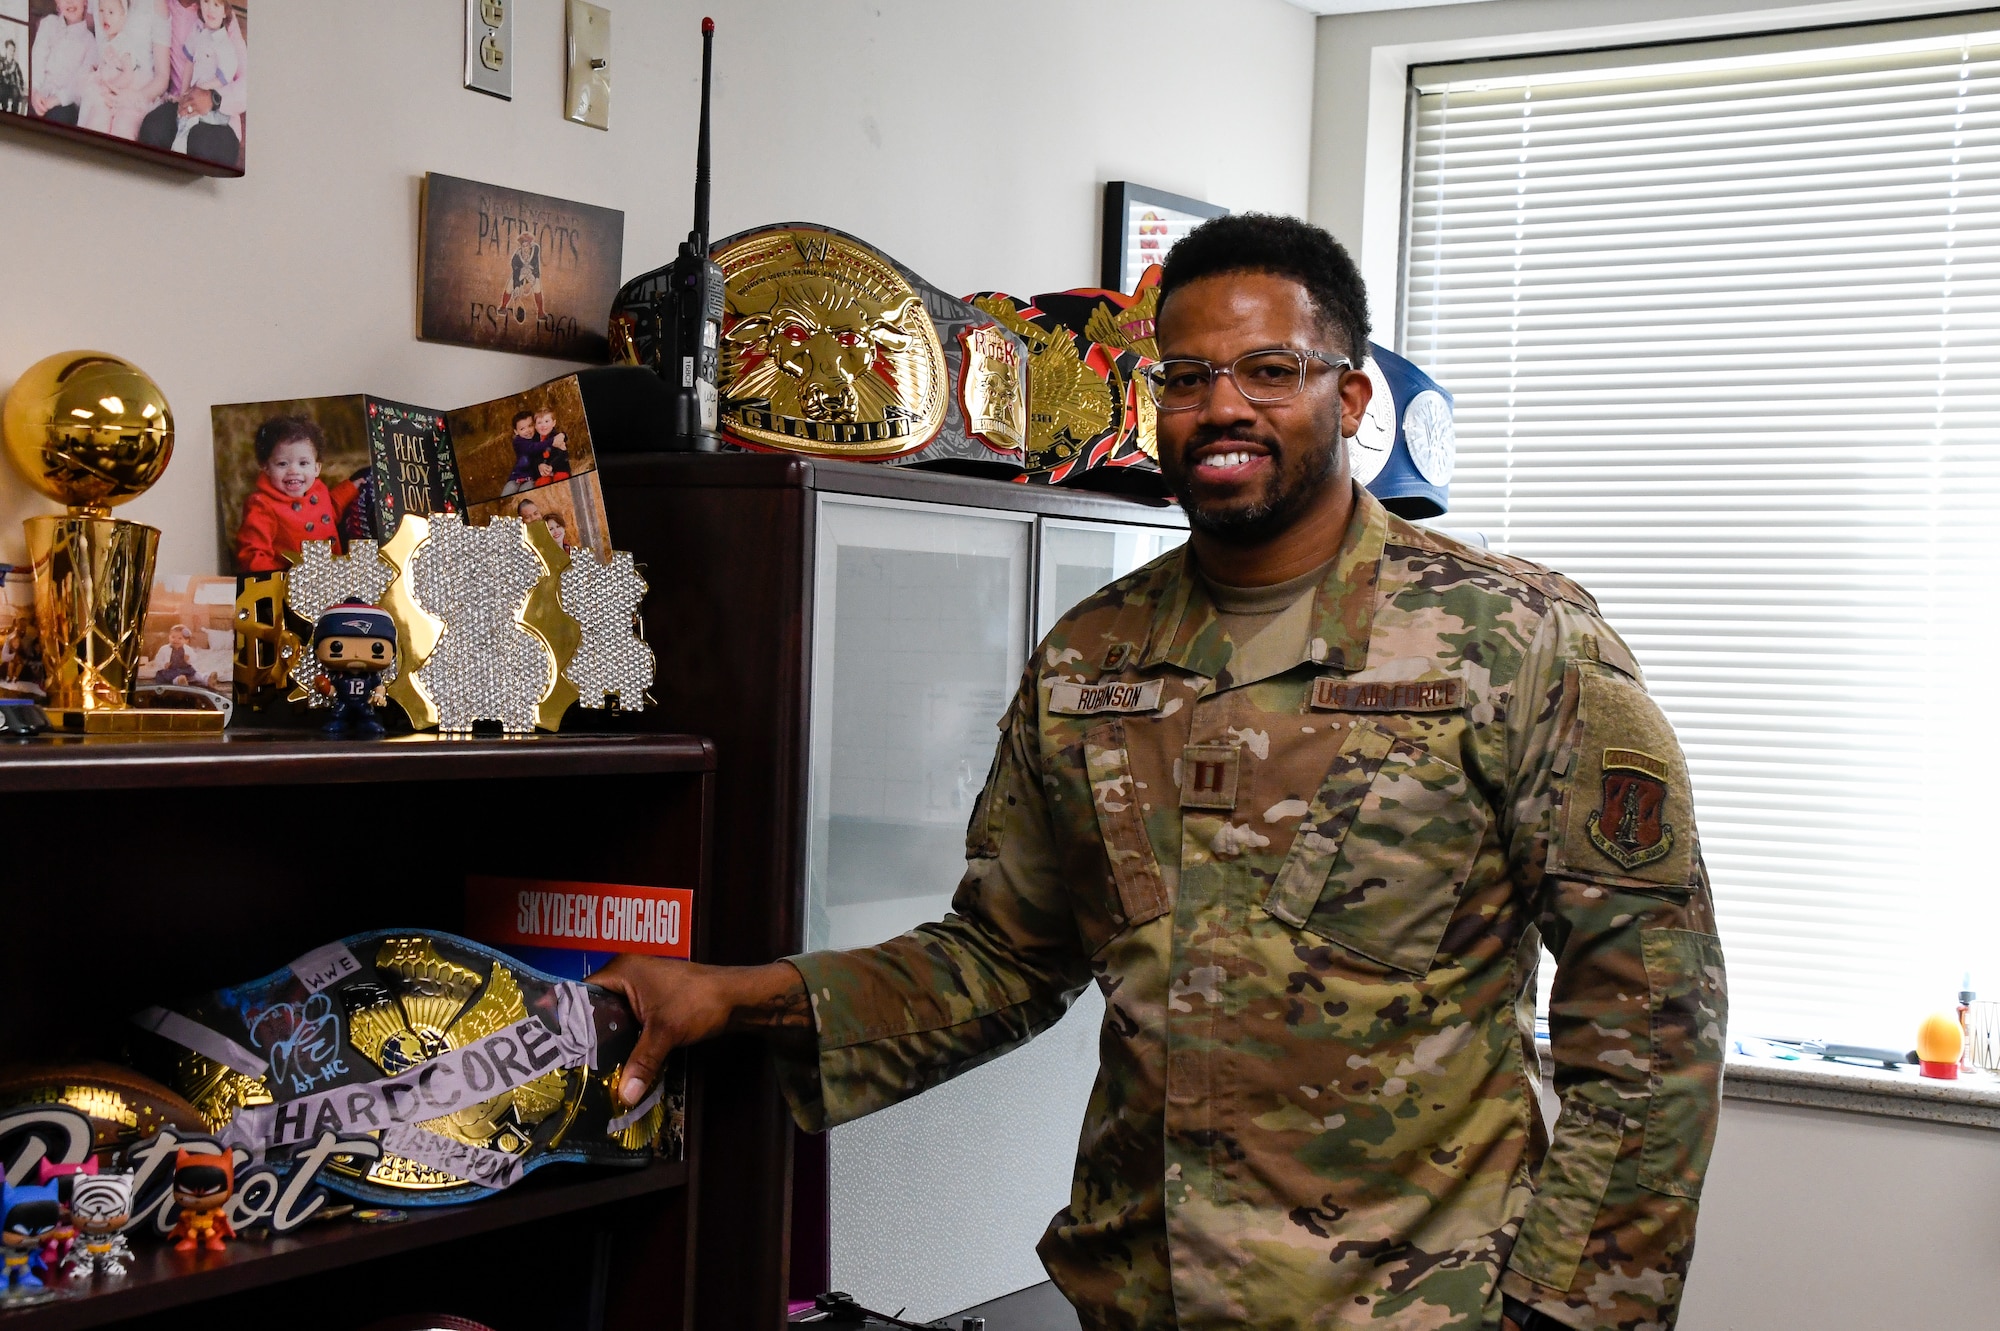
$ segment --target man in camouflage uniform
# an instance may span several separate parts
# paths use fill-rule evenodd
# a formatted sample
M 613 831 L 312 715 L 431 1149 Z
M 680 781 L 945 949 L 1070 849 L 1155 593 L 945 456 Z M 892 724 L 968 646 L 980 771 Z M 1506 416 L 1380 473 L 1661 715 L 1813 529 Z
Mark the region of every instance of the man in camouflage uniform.
M 1351 482 L 1342 444 L 1367 406 L 1368 378 L 1345 367 L 1367 344 L 1360 277 L 1331 236 L 1294 220 L 1247 216 L 1211 221 L 1174 248 L 1165 272 L 1157 375 L 1161 464 L 1190 516 L 1191 544 L 1097 592 L 1062 619 L 1029 664 L 968 832 L 966 873 L 947 919 L 875 947 L 735 971 L 627 958 L 600 977 L 628 992 L 647 1024 L 641 1079 L 664 1048 L 726 1030 L 792 1031 L 779 1047 L 796 1118 L 817 1131 L 900 1101 L 1022 1043 L 1058 1019 L 1082 984 L 1096 983 L 1108 1005 L 1071 1199 L 1039 1245 L 1050 1274 L 1091 1328 L 1624 1328 L 1669 1328 L 1680 1301 L 1717 1110 L 1726 990 L 1682 754 L 1629 652 L 1582 589 L 1555 573 L 1403 523 Z M 1538 1112 L 1531 1016 L 1542 943 L 1558 957 L 1550 1019 L 1561 1109 L 1551 1138 Z

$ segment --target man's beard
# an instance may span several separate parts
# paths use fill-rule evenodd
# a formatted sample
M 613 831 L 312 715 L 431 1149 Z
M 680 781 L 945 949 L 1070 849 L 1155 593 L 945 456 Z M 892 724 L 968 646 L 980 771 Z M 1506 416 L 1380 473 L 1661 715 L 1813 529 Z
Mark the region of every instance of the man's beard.
M 1202 433 L 1190 440 L 1186 452 L 1213 442 L 1234 440 L 1254 444 L 1266 450 L 1273 461 L 1273 473 L 1262 495 L 1247 504 L 1230 508 L 1206 507 L 1189 497 L 1188 486 L 1169 480 L 1192 529 L 1233 545 L 1254 546 L 1270 539 L 1287 529 L 1337 468 L 1337 456 L 1330 444 L 1316 445 L 1299 475 L 1287 476 L 1285 452 L 1275 439 L 1230 432 Z M 1183 480 L 1195 470 L 1190 468 L 1182 475 Z

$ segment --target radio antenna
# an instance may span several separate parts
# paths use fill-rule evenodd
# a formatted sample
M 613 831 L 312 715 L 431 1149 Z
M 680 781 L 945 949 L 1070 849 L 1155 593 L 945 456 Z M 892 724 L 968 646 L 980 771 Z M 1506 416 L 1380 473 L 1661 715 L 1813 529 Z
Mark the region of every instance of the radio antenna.
M 701 26 L 703 36 L 702 85 L 697 155 L 693 227 L 689 242 L 695 254 L 705 256 L 707 252 L 710 204 L 710 86 L 713 36 L 715 25 L 712 18 L 704 16 Z

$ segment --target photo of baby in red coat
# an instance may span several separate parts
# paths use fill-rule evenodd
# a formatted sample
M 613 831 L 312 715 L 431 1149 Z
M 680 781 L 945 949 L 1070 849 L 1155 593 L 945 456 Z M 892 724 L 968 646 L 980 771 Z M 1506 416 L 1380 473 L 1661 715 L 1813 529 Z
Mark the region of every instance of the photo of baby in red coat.
M 336 554 L 347 553 L 342 521 L 361 505 L 357 480 L 365 476 L 370 463 L 366 430 L 359 413 L 342 399 L 302 399 L 215 407 L 214 418 L 219 540 L 223 564 L 236 574 L 283 572 L 295 563 L 305 542 L 330 541 Z
M 283 571 L 296 561 L 304 541 L 332 540 L 337 554 L 345 552 L 339 529 L 340 520 L 355 498 L 357 488 L 351 479 L 331 488 L 321 478 L 324 437 L 317 423 L 302 417 L 280 417 L 265 422 L 257 431 L 254 447 L 260 473 L 255 490 L 246 498 L 236 541 L 236 568 L 239 573 Z

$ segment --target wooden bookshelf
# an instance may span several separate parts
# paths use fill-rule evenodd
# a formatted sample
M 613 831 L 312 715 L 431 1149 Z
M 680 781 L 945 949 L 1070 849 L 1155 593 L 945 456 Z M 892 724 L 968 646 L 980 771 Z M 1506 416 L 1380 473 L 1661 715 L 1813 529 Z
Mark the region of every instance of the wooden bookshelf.
M 537 877 L 696 889 L 695 955 L 706 956 L 707 923 L 717 910 L 709 873 L 715 754 L 708 740 L 682 735 L 566 735 L 457 741 L 417 735 L 376 742 L 326 741 L 307 731 L 246 731 L 168 740 L 85 737 L 0 741 L 0 1012 L 0 1064 L 119 1056 L 130 1013 L 146 1005 L 256 977 L 331 939 L 377 927 L 461 928 L 467 875 Z M 687 1201 L 700 1165 L 699 1058 L 692 1064 L 687 1159 L 628 1171 L 552 1163 L 504 1194 L 463 1207 L 404 1207 L 404 1222 L 367 1226 L 350 1218 L 312 1224 L 289 1236 L 238 1241 L 224 1254 L 180 1254 L 149 1238 L 137 1239 L 131 1273 L 46 1304 L 0 1311 L 0 1328 L 287 1326 L 305 1331 L 354 1331 L 393 1313 L 450 1312 L 511 1331 L 685 1328 L 696 1230 Z

